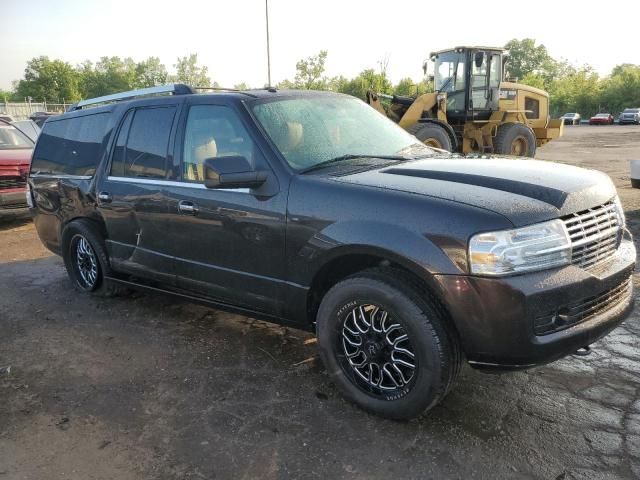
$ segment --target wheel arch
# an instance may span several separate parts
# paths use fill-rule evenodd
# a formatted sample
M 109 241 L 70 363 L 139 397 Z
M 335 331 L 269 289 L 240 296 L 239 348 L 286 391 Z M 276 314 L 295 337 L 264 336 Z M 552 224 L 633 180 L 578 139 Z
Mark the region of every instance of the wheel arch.
M 442 298 L 443 293 L 439 287 L 439 284 L 429 272 L 415 262 L 392 251 L 377 247 L 364 246 L 337 248 L 325 260 L 314 274 L 307 294 L 306 310 L 308 323 L 314 327 L 319 306 L 324 296 L 334 285 L 348 277 L 357 273 L 374 268 L 379 268 L 389 272 L 391 276 L 395 277 L 416 290 L 416 293 L 429 295 L 435 300 L 450 319 L 449 313 Z M 451 327 L 455 329 L 454 323 L 450 321 Z

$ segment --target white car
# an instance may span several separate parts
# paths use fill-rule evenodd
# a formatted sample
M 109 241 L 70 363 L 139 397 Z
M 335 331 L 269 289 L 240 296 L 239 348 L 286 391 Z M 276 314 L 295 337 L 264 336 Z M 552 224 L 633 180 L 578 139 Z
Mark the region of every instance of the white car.
M 562 118 L 565 125 L 569 124 L 570 125 L 579 125 L 581 120 L 581 117 L 579 113 L 567 113 L 560 118 Z

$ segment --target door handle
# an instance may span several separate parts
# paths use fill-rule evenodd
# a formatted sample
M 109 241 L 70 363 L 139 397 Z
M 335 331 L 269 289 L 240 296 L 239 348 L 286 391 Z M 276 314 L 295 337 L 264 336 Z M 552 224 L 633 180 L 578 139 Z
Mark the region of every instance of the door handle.
M 112 201 L 112 197 L 110 193 L 106 192 L 100 192 L 98 195 L 98 200 L 102 203 L 111 203 Z
M 195 215 L 197 214 L 199 210 L 197 205 L 192 202 L 183 200 L 178 203 L 178 209 L 180 213 L 185 214 L 191 215 Z

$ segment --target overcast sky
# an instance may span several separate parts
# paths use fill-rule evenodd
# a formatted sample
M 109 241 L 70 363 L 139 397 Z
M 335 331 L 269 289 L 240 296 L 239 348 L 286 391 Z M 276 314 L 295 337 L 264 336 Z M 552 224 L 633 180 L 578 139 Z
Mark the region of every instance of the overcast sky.
M 638 46 L 638 15 L 640 8 L 637 1 L 610 0 L 606 2 L 530 1 L 493 2 L 467 1 L 432 2 L 425 0 L 370 1 L 350 0 L 269 0 L 272 76 L 273 83 L 294 77 L 296 60 L 316 54 L 323 49 L 328 50 L 327 75 L 354 76 L 365 68 L 375 68 L 381 59 L 388 58 L 388 74 L 394 82 L 407 76 L 420 80 L 422 62 L 431 51 L 464 44 L 499 46 L 514 38 L 531 37 L 544 44 L 555 58 L 563 57 L 576 64 L 590 63 L 602 74 L 607 74 L 617 63 L 640 63 L 640 50 Z M 198 1 L 96 0 L 0 0 L 0 88 L 9 89 L 11 81 L 22 77 L 27 59 L 42 55 L 65 60 L 75 65 L 86 59 L 96 61 L 102 56 L 131 57 L 137 61 L 153 56 L 159 57 L 171 74 L 176 57 L 197 52 L 200 63 L 208 66 L 211 79 L 226 87 L 244 81 L 257 88 L 266 83 L 265 0 Z

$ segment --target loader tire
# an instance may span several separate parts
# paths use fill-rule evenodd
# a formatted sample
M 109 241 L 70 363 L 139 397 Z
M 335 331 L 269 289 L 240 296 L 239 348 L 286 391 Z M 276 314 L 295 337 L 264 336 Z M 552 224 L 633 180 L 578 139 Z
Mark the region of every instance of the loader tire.
M 536 150 L 536 138 L 534 133 L 531 128 L 521 123 L 505 123 L 499 127 L 494 142 L 494 152 L 498 154 L 525 157 L 534 157 Z
M 407 131 L 418 139 L 427 146 L 436 148 L 448 151 L 452 151 L 452 143 L 448 133 L 444 128 L 435 123 L 417 123 L 407 130 Z

